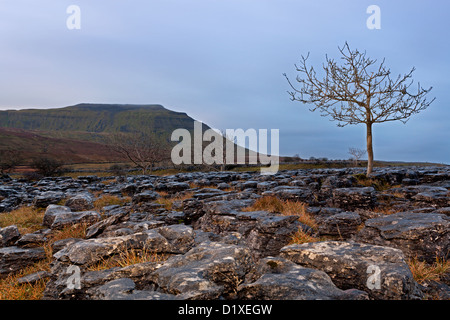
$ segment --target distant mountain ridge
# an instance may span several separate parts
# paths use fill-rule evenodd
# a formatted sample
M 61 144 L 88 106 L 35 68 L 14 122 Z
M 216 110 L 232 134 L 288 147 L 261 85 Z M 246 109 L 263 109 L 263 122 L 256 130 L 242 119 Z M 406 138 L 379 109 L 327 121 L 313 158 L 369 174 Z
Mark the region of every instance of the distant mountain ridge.
M 121 158 L 108 147 L 108 136 L 119 132 L 126 133 L 138 132 L 152 135 L 163 141 L 170 141 L 171 134 L 175 129 L 183 128 L 193 132 L 195 120 L 183 112 L 176 112 L 168 109 L 158 104 L 138 105 L 128 104 L 104 104 L 82 103 L 75 105 L 61 108 L 47 109 L 29 109 L 0 111 L 0 154 L 7 150 L 19 151 L 27 163 L 34 158 L 46 156 L 61 160 L 65 163 L 96 162 L 104 162 L 117 161 Z M 208 125 L 204 125 L 203 130 L 209 129 Z
M 156 104 L 144 105 L 120 104 L 95 104 L 84 103 L 61 108 L 49 109 L 29 109 L 0 111 L 0 127 L 7 128 L 13 128 L 33 131 L 36 130 L 52 135 L 57 132 L 90 133 L 141 132 L 151 132 L 158 135 L 167 135 L 177 128 L 184 128 L 190 131 L 194 129 L 194 120 L 185 113 L 172 111 L 165 108 L 161 105 Z M 89 135 L 85 135 L 84 139 L 90 140 Z M 62 134 L 66 137 L 70 137 L 72 135 Z M 71 137 L 81 138 L 75 135 Z

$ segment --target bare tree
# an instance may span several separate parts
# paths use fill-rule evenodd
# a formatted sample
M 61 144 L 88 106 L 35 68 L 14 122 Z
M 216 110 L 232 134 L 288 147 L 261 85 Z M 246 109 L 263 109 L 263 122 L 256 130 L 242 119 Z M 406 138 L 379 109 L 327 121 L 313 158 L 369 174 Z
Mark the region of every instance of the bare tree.
M 338 65 L 336 61 L 327 57 L 322 67 L 324 72 L 323 78 L 319 80 L 315 68 L 307 66 L 307 60 L 310 54 L 301 57 L 300 65 L 295 65 L 296 71 L 304 75 L 303 79 L 299 76 L 295 79 L 299 84 L 298 89 L 294 86 L 286 75 L 284 75 L 293 91 L 288 92 L 292 100 L 315 105 L 310 111 L 319 110 L 322 116 L 331 117 L 331 121 L 337 121 L 340 128 L 349 124 L 366 124 L 367 152 L 368 156 L 367 175 L 371 175 L 373 168 L 372 124 L 393 121 L 400 121 L 404 123 L 413 115 L 427 108 L 435 100 L 427 101 L 425 96 L 433 88 L 425 89 L 418 84 L 417 93 L 413 94 L 407 91 L 413 83 L 411 79 L 414 67 L 406 74 L 391 78 L 391 71 L 384 66 L 385 59 L 376 67 L 376 61 L 366 57 L 366 53 L 350 49 L 346 42 L 342 48 L 338 48 L 341 54 L 342 64 Z
M 64 172 L 62 168 L 64 164 L 63 163 L 63 162 L 53 158 L 50 158 L 46 156 L 42 156 L 34 159 L 33 160 L 31 164 L 31 168 L 35 169 L 38 174 L 44 176 L 48 177 L 52 176 L 56 176 L 60 175 Z
M 148 171 L 152 171 L 155 164 L 170 159 L 170 151 L 166 143 L 160 141 L 151 134 L 141 133 L 117 133 L 110 136 L 108 140 L 108 144 L 112 149 L 114 151 L 120 154 L 129 160 L 138 168 L 142 170 L 142 174 L 147 174 Z
M 17 150 L 8 149 L 6 150 L 0 150 L 0 174 L 4 174 L 5 172 L 9 172 L 13 170 L 19 163 L 21 160 L 22 162 L 22 157 L 19 151 Z
M 350 147 L 348 153 L 352 156 L 352 160 L 354 161 L 355 166 L 358 166 L 358 162 L 361 158 L 366 152 L 366 150 L 353 147 Z

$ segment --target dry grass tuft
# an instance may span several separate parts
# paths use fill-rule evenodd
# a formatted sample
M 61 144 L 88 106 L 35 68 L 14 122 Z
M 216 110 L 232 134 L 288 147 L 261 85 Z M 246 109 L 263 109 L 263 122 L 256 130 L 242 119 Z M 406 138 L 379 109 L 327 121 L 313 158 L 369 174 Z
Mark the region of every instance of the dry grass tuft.
M 53 258 L 52 255 L 51 245 L 47 242 L 43 247 L 46 254 L 46 258 L 31 265 L 15 273 L 9 275 L 3 279 L 0 279 L 0 300 L 40 300 L 43 296 L 44 291 L 48 280 L 44 279 L 39 280 L 35 283 L 29 283 L 19 284 L 18 279 L 24 276 L 32 274 L 41 271 L 50 271 L 50 264 Z
M 423 261 L 419 261 L 416 257 L 407 261 L 409 266 L 415 280 L 420 284 L 428 280 L 439 281 L 444 274 L 450 272 L 450 262 L 443 259 L 436 258 L 436 261 L 431 265 Z
M 159 204 L 162 204 L 166 210 L 173 210 L 173 206 L 174 202 L 179 201 L 184 201 L 184 200 L 192 198 L 192 197 L 194 193 L 192 192 L 188 192 L 181 194 L 172 195 L 166 192 L 162 191 L 159 191 L 161 192 L 157 192 L 160 194 L 161 198 L 158 198 L 155 202 Z
M 122 206 L 125 205 L 131 201 L 131 197 L 126 196 L 124 197 L 120 197 L 112 195 L 104 194 L 103 195 L 99 195 L 97 199 L 94 202 L 94 210 L 100 211 L 104 206 L 114 205 L 118 205 Z
M 52 244 L 59 240 L 70 238 L 85 238 L 87 224 L 78 224 L 73 226 L 69 226 L 60 230 L 54 231 L 46 238 L 48 239 L 43 246 L 46 254 L 46 258 L 13 274 L 9 274 L 5 279 L 0 279 L 0 300 L 38 300 L 42 298 L 47 281 L 46 279 L 42 279 L 32 284 L 19 284 L 18 279 L 24 276 L 41 271 L 50 271 L 50 265 L 53 259 Z M 18 227 L 21 234 L 30 233 L 42 228 L 42 223 L 44 210 L 38 210 L 31 207 L 23 207 L 8 213 L 0 214 L 0 226 L 3 227 L 9 225 L 14 224 Z
M 49 236 L 48 243 L 51 246 L 54 242 L 65 239 L 73 238 L 77 238 L 84 239 L 86 236 L 86 230 L 88 227 L 88 225 L 84 223 L 80 223 L 70 226 L 68 226 L 60 230 L 55 230 L 51 232 L 53 233 Z
M 31 206 L 24 206 L 12 211 L 0 214 L 0 229 L 12 225 L 16 225 L 18 228 L 21 234 L 31 233 L 43 228 L 42 223 L 45 211 L 44 209 L 37 209 Z
M 149 262 L 162 262 L 168 259 L 168 255 L 164 254 L 159 254 L 153 251 L 143 248 L 145 249 L 129 249 L 125 250 L 118 254 L 108 258 L 104 259 L 88 268 L 89 271 L 97 271 L 109 269 L 116 267 L 124 267 L 140 263 Z
M 106 186 L 110 185 L 117 182 L 118 181 L 114 178 L 115 179 L 110 179 L 101 181 L 101 183 L 105 185 Z
M 49 271 L 49 264 L 44 260 L 37 263 L 22 270 L 17 273 L 8 275 L 5 279 L 0 279 L 0 300 L 39 300 L 43 297 L 43 292 L 45 288 L 47 280 L 42 279 L 32 284 L 19 284 L 18 279 L 24 276 L 43 270 Z
M 384 191 L 397 186 L 393 186 L 383 179 L 379 179 L 367 177 L 365 174 L 357 174 L 353 176 L 357 179 L 358 186 L 359 185 L 363 187 L 372 187 L 377 191 Z
M 304 231 L 299 229 L 292 237 L 292 239 L 289 245 L 294 244 L 301 244 L 306 243 L 323 241 L 323 239 L 319 238 L 314 236 L 309 233 L 305 232 Z
M 389 206 L 384 206 L 386 207 L 376 207 L 370 210 L 371 211 L 376 213 L 380 213 L 384 215 L 389 215 L 397 213 L 404 211 L 405 210 L 393 208 Z
M 302 223 L 309 226 L 314 229 L 317 229 L 317 224 L 315 220 L 307 211 L 307 204 L 303 203 L 299 201 L 289 200 L 282 200 L 274 196 L 264 196 L 264 197 L 257 199 L 253 205 L 242 210 L 245 211 L 266 211 L 274 213 L 279 213 L 283 215 L 291 215 L 298 216 L 298 220 Z

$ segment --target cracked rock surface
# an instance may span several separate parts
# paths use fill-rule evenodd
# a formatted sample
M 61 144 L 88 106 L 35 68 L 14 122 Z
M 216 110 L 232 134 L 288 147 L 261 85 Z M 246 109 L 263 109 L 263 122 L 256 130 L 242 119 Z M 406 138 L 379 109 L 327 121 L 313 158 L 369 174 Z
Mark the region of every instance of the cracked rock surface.
M 362 168 L 287 170 L 268 176 L 253 172 L 191 172 L 161 177 L 153 175 L 118 177 L 102 177 L 92 176 L 45 178 L 37 182 L 0 178 L 0 215 L 22 206 L 33 206 L 44 213 L 39 230 L 25 234 L 17 225 L 0 226 L 0 277 L 4 278 L 48 257 L 46 250 L 51 246 L 50 271 L 41 271 L 22 277 L 22 283 L 46 280 L 44 299 L 153 300 L 244 299 L 327 300 L 394 299 L 415 300 L 437 295 L 444 298 L 450 296 L 450 273 L 443 274 L 439 280 L 419 283 L 414 279 L 408 261 L 415 259 L 431 264 L 438 259 L 447 260 L 450 253 L 450 167 L 402 167 L 376 168 L 370 179 L 361 180 Z M 257 200 L 270 197 L 304 206 L 306 213 L 316 224 L 309 224 L 297 216 L 263 208 L 250 210 Z M 48 243 L 59 231 L 85 226 L 85 235 Z M 105 194 L 121 200 L 122 204 L 108 204 L 100 208 L 94 206 L 96 200 Z M 310 236 L 313 242 L 297 243 L 299 234 Z

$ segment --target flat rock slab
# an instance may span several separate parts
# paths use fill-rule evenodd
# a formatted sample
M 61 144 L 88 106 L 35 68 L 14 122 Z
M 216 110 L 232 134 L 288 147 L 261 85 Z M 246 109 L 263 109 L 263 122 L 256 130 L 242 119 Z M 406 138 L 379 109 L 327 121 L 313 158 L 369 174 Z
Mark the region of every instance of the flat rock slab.
M 132 197 L 132 203 L 136 204 L 144 202 L 150 202 L 155 200 L 161 197 L 157 192 L 151 190 L 147 190 L 140 193 L 136 194 Z
M 338 287 L 342 289 L 348 289 L 355 288 L 367 292 L 372 299 L 418 299 L 422 297 L 422 293 L 412 275 L 401 250 L 393 248 L 356 243 L 333 241 L 320 242 L 286 246 L 281 251 L 280 256 L 305 267 L 321 270 L 327 273 Z
M 26 234 L 19 238 L 15 243 L 15 245 L 23 247 L 36 247 L 41 246 L 48 240 L 47 236 L 49 235 L 51 230 L 49 229 L 42 229 L 35 231 L 36 232 Z
M 291 186 L 281 185 L 283 186 L 278 186 L 274 188 L 269 191 L 263 192 L 262 195 L 273 195 L 281 199 L 286 200 L 296 200 L 308 203 L 312 202 L 313 198 L 313 194 L 311 190 L 307 188 L 304 188 L 295 186 Z
M 185 299 L 216 299 L 223 296 L 228 297 L 235 295 L 239 284 L 244 278 L 247 272 L 252 268 L 253 262 L 249 249 L 240 246 L 214 242 L 208 242 L 199 245 L 183 255 L 174 256 L 168 259 L 160 268 L 155 271 L 155 281 L 160 289 L 170 294 L 179 295 Z
M 37 248 L 27 249 L 14 246 L 8 247 L 0 248 L 0 278 L 7 276 L 8 274 L 16 272 L 40 260 L 45 259 L 46 256 L 44 248 Z
M 401 249 L 407 257 L 412 258 L 417 257 L 431 263 L 435 261 L 436 257 L 448 259 L 450 252 L 450 217 L 443 214 L 402 212 L 377 218 L 366 220 L 365 226 L 355 237 L 355 241 L 393 247 Z
M 308 227 L 300 223 L 297 216 L 286 216 L 263 211 L 242 212 L 240 211 L 216 211 L 217 207 L 208 211 L 204 216 L 200 218 L 197 225 L 205 232 L 211 232 L 221 235 L 233 232 L 237 232 L 241 234 L 245 240 L 245 244 L 254 251 L 254 254 L 259 257 L 272 256 L 277 255 L 280 249 L 291 241 L 292 235 L 300 229 L 308 230 Z
M 56 215 L 50 229 L 62 229 L 65 227 L 74 225 L 82 223 L 88 224 L 93 224 L 100 221 L 101 217 L 99 213 L 95 211 L 83 211 L 79 212 L 70 212 L 60 213 Z
M 342 239 L 349 239 L 352 235 L 357 233 L 357 228 L 361 225 L 362 221 L 360 215 L 356 213 L 352 212 L 343 212 L 321 219 L 320 218 L 318 230 L 319 235 L 338 236 Z
M 376 200 L 376 190 L 372 187 L 354 187 L 350 188 L 338 188 L 332 190 L 332 197 L 329 201 L 331 206 L 333 206 L 347 210 L 360 209 L 366 209 L 374 207 Z
M 97 238 L 79 241 L 66 247 L 54 254 L 54 258 L 63 262 L 67 262 L 79 265 L 91 265 L 103 259 L 113 255 L 118 254 L 128 249 L 144 249 L 157 253 L 184 253 L 189 250 L 194 241 L 195 236 L 193 230 L 188 226 L 181 225 L 175 226 L 162 227 L 161 230 L 157 229 L 153 229 L 129 235 L 103 238 Z M 168 237 L 167 240 L 162 234 Z
M 300 266 L 288 260 L 278 257 L 268 257 L 261 260 L 256 267 L 256 272 L 252 276 L 257 281 L 240 285 L 238 289 L 238 299 L 263 300 L 330 300 L 357 299 L 362 296 L 368 296 L 364 293 L 360 292 L 352 295 L 336 287 L 336 286 L 325 272 Z
M 38 272 L 19 278 L 17 281 L 18 284 L 33 284 L 39 281 L 40 280 L 49 278 L 51 275 L 51 273 L 47 271 L 38 271 Z
M 47 191 L 41 193 L 35 197 L 33 201 L 33 205 L 38 208 L 45 208 L 49 205 L 51 204 L 55 204 L 62 200 L 65 196 L 63 192 L 57 191 Z
M 91 298 L 98 300 L 175 300 L 179 299 L 177 296 L 163 293 L 152 290 L 137 290 L 136 286 L 134 281 L 128 278 L 121 278 L 114 280 L 110 281 L 99 287 L 89 290 L 88 292 L 91 296 Z

